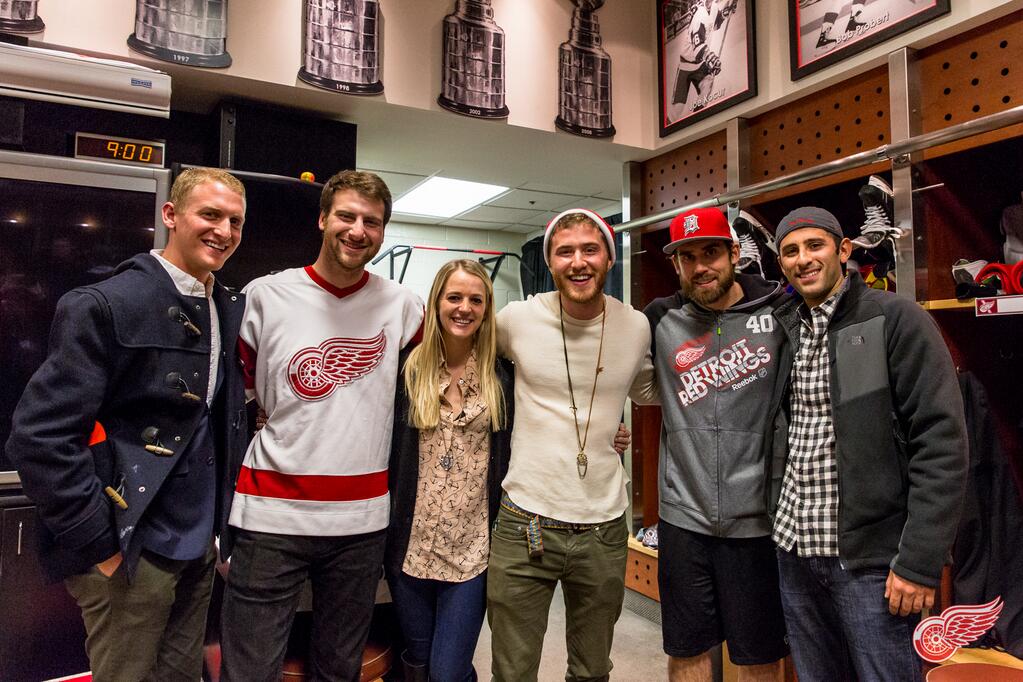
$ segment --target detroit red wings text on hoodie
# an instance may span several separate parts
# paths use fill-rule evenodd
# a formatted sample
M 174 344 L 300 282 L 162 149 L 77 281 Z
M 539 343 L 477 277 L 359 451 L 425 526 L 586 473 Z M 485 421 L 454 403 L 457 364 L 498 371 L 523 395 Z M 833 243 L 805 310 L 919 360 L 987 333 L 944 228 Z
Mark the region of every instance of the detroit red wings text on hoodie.
M 687 341 L 677 348 L 675 354 L 675 366 L 681 386 L 677 394 L 683 406 L 688 406 L 708 396 L 710 388 L 722 388 L 728 386 L 734 392 L 768 375 L 767 364 L 771 362 L 773 356 L 767 346 L 758 344 L 755 338 L 752 344 L 746 337 L 736 341 L 703 361 L 698 361 L 705 356 L 712 341 L 712 334 L 708 333 L 698 338 Z

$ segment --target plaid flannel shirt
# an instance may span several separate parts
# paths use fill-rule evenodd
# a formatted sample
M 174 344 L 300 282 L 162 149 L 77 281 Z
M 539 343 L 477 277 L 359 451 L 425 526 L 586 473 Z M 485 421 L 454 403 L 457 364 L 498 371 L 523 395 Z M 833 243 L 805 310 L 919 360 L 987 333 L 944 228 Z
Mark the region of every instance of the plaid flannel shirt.
M 773 533 L 774 542 L 786 552 L 796 548 L 798 556 L 838 556 L 838 524 L 839 494 L 835 439 L 830 398 L 829 356 L 827 330 L 838 302 L 850 284 L 847 276 L 839 290 L 819 306 L 809 309 L 804 304 L 799 310 L 802 323 L 799 346 L 793 362 L 790 402 L 791 420 L 788 436 L 788 455 Z

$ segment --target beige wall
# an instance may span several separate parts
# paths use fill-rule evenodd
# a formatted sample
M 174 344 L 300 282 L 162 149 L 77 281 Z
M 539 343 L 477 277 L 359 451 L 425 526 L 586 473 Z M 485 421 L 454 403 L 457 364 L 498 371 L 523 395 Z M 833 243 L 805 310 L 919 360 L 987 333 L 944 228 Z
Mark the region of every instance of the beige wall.
M 657 124 L 656 29 L 655 0 L 608 0 L 598 14 L 605 48 L 613 60 L 613 110 L 617 134 L 607 154 L 620 159 L 620 146 L 631 148 L 636 161 L 718 131 L 734 116 L 750 117 L 885 62 L 888 53 L 906 45 L 922 47 L 1022 7 L 1023 0 L 953 0 L 951 13 L 794 83 L 790 80 L 787 0 L 759 0 L 755 3 L 759 96 L 661 140 Z M 511 112 L 506 124 L 534 131 L 553 131 L 557 107 L 557 49 L 568 33 L 572 7 L 570 0 L 492 0 L 496 18 L 508 40 L 507 103 Z M 435 101 L 440 89 L 442 20 L 454 5 L 454 0 L 380 0 L 383 23 L 383 95 L 368 99 L 415 110 L 442 111 Z M 207 87 L 218 73 L 275 85 L 308 89 L 295 78 L 301 61 L 302 0 L 230 0 L 228 49 L 235 63 L 226 70 L 203 70 Z M 31 37 L 35 41 L 149 63 L 159 68 L 162 63 L 131 52 L 124 41 L 133 29 L 135 3 L 129 0 L 40 0 L 39 9 L 47 30 Z M 337 94 L 337 112 L 342 116 L 362 99 Z
M 508 125 L 553 132 L 557 108 L 558 45 L 567 39 L 573 6 L 570 0 L 493 0 L 495 19 L 505 32 L 508 48 L 506 68 Z M 384 93 L 378 97 L 389 104 L 442 112 L 436 102 L 441 82 L 442 21 L 454 6 L 454 0 L 381 0 Z M 614 143 L 633 146 L 650 146 L 649 129 L 656 110 L 655 52 L 651 52 L 655 21 L 654 4 L 645 0 L 609 0 L 599 14 L 605 48 L 612 56 L 614 123 L 618 132 Z M 302 0 L 230 0 L 227 45 L 234 64 L 226 69 L 209 72 L 301 88 L 296 77 L 302 58 Z M 134 2 L 130 0 L 40 0 L 39 11 L 47 29 L 31 39 L 58 46 L 151 63 L 158 69 L 161 63 L 130 51 L 125 42 L 134 29 Z

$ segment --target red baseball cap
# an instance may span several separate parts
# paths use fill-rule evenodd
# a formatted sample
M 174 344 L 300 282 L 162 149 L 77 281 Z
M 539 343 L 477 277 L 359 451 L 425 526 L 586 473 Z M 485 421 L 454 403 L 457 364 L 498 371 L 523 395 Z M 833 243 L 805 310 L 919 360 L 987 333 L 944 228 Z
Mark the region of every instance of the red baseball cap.
M 719 210 L 715 208 L 697 208 L 680 214 L 672 220 L 669 227 L 670 237 L 671 242 L 662 249 L 665 254 L 672 255 L 677 247 L 684 242 L 699 239 L 719 239 L 733 241 L 733 236 L 725 215 Z

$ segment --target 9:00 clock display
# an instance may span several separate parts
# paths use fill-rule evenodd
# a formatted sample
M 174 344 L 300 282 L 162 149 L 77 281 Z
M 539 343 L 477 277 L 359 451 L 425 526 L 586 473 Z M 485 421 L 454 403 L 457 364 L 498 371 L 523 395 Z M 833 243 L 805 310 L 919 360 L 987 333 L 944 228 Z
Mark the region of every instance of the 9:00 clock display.
M 149 141 L 81 133 L 76 133 L 75 144 L 75 156 L 148 166 L 162 167 L 164 159 L 164 146 L 162 142 Z

